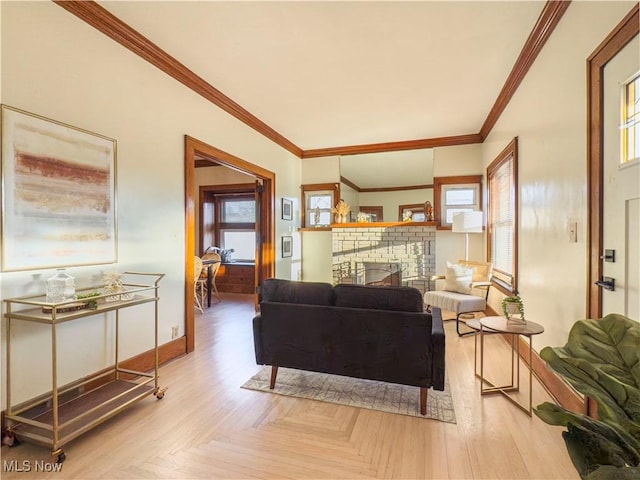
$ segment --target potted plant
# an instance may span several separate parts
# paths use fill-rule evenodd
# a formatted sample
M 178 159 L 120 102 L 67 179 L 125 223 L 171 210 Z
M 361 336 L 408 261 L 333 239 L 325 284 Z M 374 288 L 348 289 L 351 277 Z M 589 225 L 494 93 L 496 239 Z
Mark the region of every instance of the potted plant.
M 562 435 L 572 461 L 582 480 L 623 480 L 640 478 L 640 387 L 640 372 L 638 368 L 638 345 L 640 341 L 640 323 L 619 314 L 610 314 L 601 319 L 580 320 L 573 325 L 565 347 L 544 347 L 539 355 L 577 390 L 597 403 L 597 419 L 573 412 L 553 403 L 545 402 L 534 409 L 536 415 L 548 424 L 567 427 Z
M 504 315 L 507 319 L 507 321 L 525 323 L 525 319 L 524 306 L 521 298 L 516 292 L 514 295 L 505 297 L 502 301 L 502 311 Z

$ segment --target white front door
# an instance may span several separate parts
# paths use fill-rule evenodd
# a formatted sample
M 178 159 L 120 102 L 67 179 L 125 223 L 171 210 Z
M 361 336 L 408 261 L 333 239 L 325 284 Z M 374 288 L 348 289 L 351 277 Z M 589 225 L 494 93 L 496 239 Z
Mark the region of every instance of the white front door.
M 603 315 L 610 313 L 620 313 L 636 320 L 640 320 L 640 159 L 622 164 L 621 127 L 621 102 L 623 85 L 640 70 L 640 48 L 636 37 L 604 67 L 604 148 L 603 197 L 603 278 L 615 280 L 615 291 L 603 287 L 602 297 Z

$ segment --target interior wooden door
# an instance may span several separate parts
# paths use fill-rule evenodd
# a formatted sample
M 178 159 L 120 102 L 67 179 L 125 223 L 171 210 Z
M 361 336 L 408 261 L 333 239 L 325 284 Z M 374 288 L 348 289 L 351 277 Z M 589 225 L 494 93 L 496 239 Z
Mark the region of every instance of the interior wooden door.
M 254 300 L 254 307 L 257 312 L 259 309 L 259 304 L 261 299 L 260 290 L 263 278 L 263 237 L 262 212 L 264 188 L 261 180 L 256 180 L 254 193 L 255 203 L 255 214 L 256 218 L 255 223 L 255 233 L 256 237 L 255 248 L 255 279 L 254 283 L 255 287 Z

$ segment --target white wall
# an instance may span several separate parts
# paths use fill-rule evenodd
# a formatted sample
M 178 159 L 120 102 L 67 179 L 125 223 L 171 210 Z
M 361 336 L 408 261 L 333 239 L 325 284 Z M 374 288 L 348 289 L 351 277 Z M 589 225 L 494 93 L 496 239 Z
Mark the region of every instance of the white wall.
M 633 6 L 633 2 L 572 2 L 561 21 L 483 145 L 484 169 L 516 135 L 519 139 L 519 219 L 518 288 L 524 301 L 528 319 L 543 324 L 546 332 L 536 339 L 536 351 L 546 345 L 563 345 L 574 322 L 586 316 L 587 215 L 586 104 L 586 59 Z M 571 221 L 578 221 L 578 243 L 570 243 L 567 225 Z M 491 304 L 499 311 L 499 298 L 495 298 Z
M 434 148 L 434 177 L 456 176 L 467 175 L 475 175 L 483 173 L 480 162 L 482 155 L 482 144 L 471 144 L 469 145 L 464 145 Z
M 345 201 L 349 205 L 351 213 L 352 212 L 358 213 L 360 204 L 359 197 L 359 192 L 355 190 L 351 187 L 341 182 L 340 187 L 340 193 L 341 199 Z
M 483 175 L 482 156 L 482 144 L 473 144 L 457 146 L 434 148 L 434 177 L 441 177 L 475 175 Z M 447 261 L 455 262 L 464 258 L 465 244 L 465 236 L 458 233 L 453 233 L 449 230 L 437 230 L 436 235 L 436 271 L 443 275 Z M 469 260 L 486 261 L 486 251 L 484 239 L 484 234 L 469 234 Z M 486 186 L 483 178 L 482 188 L 484 193 Z
M 340 183 L 340 156 L 333 156 L 331 157 L 325 157 L 304 159 L 301 161 L 302 171 L 302 184 L 333 183 Z
M 105 269 L 157 271 L 168 274 L 160 283 L 159 339 L 161 344 L 171 340 L 171 327 L 178 324 L 182 335 L 184 322 L 184 256 L 185 248 L 184 183 L 184 134 L 189 135 L 276 173 L 276 194 L 298 199 L 301 176 L 300 160 L 213 105 L 52 2 L 0 2 L 2 46 L 1 91 L 2 103 L 117 139 L 118 143 L 117 171 L 118 219 L 118 264 L 68 268 L 80 286 L 91 284 Z M 101 316 L 68 323 L 60 329 L 60 384 L 106 367 L 111 360 L 110 345 L 113 334 L 111 323 Z M 29 324 L 16 331 L 12 347 L 20 361 L 19 375 L 14 375 L 14 401 L 20 401 L 51 389 L 49 328 Z M 1 296 L 6 298 L 44 291 L 44 280 L 52 274 L 51 269 L 0 274 Z M 148 310 L 141 308 L 140 321 L 124 323 L 120 354 L 125 358 L 149 349 L 152 343 Z M 292 270 L 292 259 L 282 259 L 277 254 L 276 275 L 288 279 Z M 278 209 L 277 234 L 278 238 L 298 224 L 281 220 Z M 122 316 L 129 319 L 138 313 L 133 309 Z
M 306 231 L 301 234 L 302 248 L 302 270 L 299 277 L 305 281 L 315 281 L 332 282 L 332 243 L 330 231 Z M 340 183 L 340 158 L 337 156 L 306 159 L 301 161 L 302 173 L 302 184 L 333 183 Z

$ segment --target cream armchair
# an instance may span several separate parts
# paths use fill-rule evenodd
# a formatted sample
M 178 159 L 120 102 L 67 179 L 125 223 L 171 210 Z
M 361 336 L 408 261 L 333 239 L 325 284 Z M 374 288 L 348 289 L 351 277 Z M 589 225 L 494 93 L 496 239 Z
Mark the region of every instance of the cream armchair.
M 433 276 L 432 281 L 445 280 L 441 290 L 429 291 L 424 294 L 424 302 L 428 309 L 433 306 L 456 313 L 456 331 L 460 337 L 474 333 L 475 331 L 461 333 L 459 327 L 461 314 L 485 312 L 493 268 L 493 263 L 461 260 L 456 264 L 447 263 L 446 274 Z

